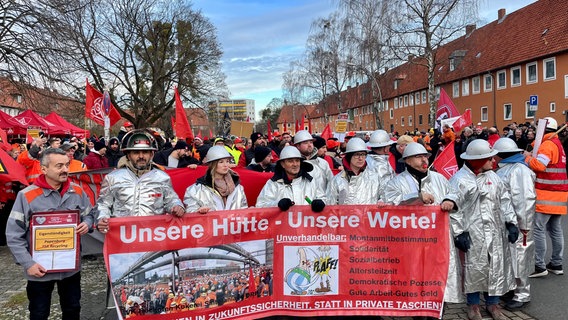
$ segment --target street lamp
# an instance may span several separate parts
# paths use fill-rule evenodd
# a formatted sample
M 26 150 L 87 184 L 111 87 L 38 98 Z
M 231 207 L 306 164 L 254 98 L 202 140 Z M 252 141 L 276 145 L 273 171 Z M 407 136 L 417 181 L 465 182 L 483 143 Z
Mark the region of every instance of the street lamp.
M 373 103 L 373 107 L 374 125 L 373 130 L 382 129 L 382 122 L 378 115 L 377 97 L 376 93 L 378 92 L 379 104 L 382 108 L 383 103 L 382 94 L 380 86 L 375 76 L 366 69 L 359 65 L 352 63 L 347 63 L 347 66 L 354 67 L 364 72 L 368 79 L 372 79 L 371 88 L 372 86 Z

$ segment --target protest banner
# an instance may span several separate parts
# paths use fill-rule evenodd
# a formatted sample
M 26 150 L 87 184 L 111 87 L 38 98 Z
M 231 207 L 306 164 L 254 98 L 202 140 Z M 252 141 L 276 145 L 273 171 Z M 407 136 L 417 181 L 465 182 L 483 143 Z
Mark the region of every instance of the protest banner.
M 449 249 L 448 215 L 441 212 L 439 206 L 395 206 L 355 205 L 327 206 L 321 214 L 312 213 L 309 206 L 294 205 L 289 211 L 282 212 L 277 208 L 255 208 L 202 214 L 187 214 L 181 218 L 165 215 L 142 217 L 112 218 L 105 241 L 104 256 L 119 314 L 125 318 L 135 315 L 141 319 L 250 319 L 276 315 L 303 316 L 374 315 L 439 317 L 442 313 L 444 290 L 448 271 Z

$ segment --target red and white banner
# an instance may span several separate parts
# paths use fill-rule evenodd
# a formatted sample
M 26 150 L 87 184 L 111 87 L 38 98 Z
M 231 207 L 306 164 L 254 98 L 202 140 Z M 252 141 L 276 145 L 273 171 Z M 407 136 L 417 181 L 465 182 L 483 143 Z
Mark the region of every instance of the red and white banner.
M 432 165 L 436 170 L 438 172 L 443 175 L 446 179 L 450 179 L 459 169 L 456 158 L 454 146 L 456 141 L 453 141 L 446 146 L 444 148 L 433 161 Z
M 320 214 L 312 213 L 309 206 L 294 205 L 287 213 L 275 208 L 255 208 L 204 214 L 188 214 L 181 218 L 166 215 L 143 217 L 113 218 L 106 236 L 104 251 L 107 268 L 119 314 L 123 317 L 137 316 L 143 319 L 248 319 L 277 315 L 302 316 L 373 315 L 438 317 L 442 314 L 444 290 L 448 269 L 448 214 L 442 214 L 438 206 L 329 206 Z
M 85 117 L 92 119 L 96 123 L 100 125 L 104 126 L 105 112 L 103 105 L 103 94 L 90 85 L 87 79 L 86 84 L 86 98 L 85 113 Z M 110 122 L 110 126 L 114 125 L 117 122 L 122 118 L 119 113 L 116 109 L 113 104 L 110 104 L 110 110 L 108 114 Z

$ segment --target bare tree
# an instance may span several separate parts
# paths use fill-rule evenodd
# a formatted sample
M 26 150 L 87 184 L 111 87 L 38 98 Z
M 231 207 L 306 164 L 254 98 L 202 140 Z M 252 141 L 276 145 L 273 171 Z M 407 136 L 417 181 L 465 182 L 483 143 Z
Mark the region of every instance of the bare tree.
M 396 0 L 389 3 L 397 9 L 400 20 L 394 27 L 391 45 L 398 53 L 400 58 L 414 55 L 422 58 L 412 60 L 412 62 L 423 65 L 428 69 L 428 88 L 430 105 L 429 120 L 429 125 L 434 127 L 436 110 L 435 71 L 437 65 L 442 62 L 436 59 L 436 49 L 443 44 L 456 37 L 459 32 L 463 31 L 466 26 L 476 19 L 479 0 Z

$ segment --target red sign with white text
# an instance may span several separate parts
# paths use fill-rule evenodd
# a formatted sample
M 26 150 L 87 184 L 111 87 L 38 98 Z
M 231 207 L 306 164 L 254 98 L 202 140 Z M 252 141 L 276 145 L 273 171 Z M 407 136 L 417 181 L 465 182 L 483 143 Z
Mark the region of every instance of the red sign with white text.
M 134 314 L 142 319 L 248 319 L 277 315 L 304 316 L 346 315 L 421 316 L 439 317 L 442 312 L 449 257 L 449 224 L 447 214 L 442 214 L 438 206 L 327 206 L 321 214 L 311 212 L 310 207 L 295 205 L 287 213 L 275 208 L 253 208 L 233 211 L 213 212 L 204 215 L 188 214 L 181 218 L 166 216 L 112 218 L 104 247 L 105 259 L 116 303 L 122 316 L 128 317 Z

